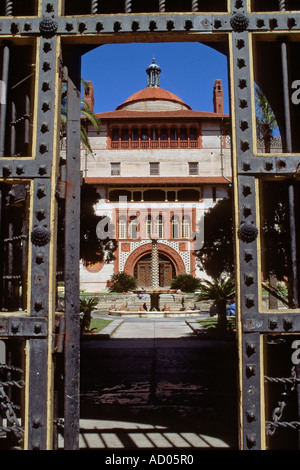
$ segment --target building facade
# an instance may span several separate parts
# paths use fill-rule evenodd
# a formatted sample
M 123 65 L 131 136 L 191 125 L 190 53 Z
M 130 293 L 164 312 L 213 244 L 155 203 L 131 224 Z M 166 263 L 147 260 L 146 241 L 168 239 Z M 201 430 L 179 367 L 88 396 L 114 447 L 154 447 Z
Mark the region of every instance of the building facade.
M 186 273 L 203 277 L 194 255 L 194 250 L 200 248 L 203 242 L 203 219 L 205 212 L 221 198 L 227 197 L 231 178 L 231 162 L 230 139 L 228 133 L 228 115 L 224 114 L 222 80 L 215 80 L 212 96 L 214 112 L 195 111 L 174 94 L 160 87 L 160 68 L 154 61 L 147 69 L 147 87 L 131 96 L 113 111 L 97 114 L 101 121 L 101 131 L 98 135 L 92 127 L 86 125 L 93 152 L 91 156 L 82 150 L 82 171 L 85 183 L 95 185 L 100 197 L 95 209 L 97 213 L 109 217 L 114 227 L 114 236 L 118 242 L 115 261 L 109 264 L 81 265 L 81 288 L 87 291 L 101 292 L 105 290 L 112 274 L 122 270 L 136 277 L 139 287 L 149 287 L 151 283 L 151 262 L 152 236 L 158 237 L 159 269 L 159 285 L 167 289 L 176 275 Z M 91 82 L 85 98 L 93 110 L 94 103 L 93 87 Z

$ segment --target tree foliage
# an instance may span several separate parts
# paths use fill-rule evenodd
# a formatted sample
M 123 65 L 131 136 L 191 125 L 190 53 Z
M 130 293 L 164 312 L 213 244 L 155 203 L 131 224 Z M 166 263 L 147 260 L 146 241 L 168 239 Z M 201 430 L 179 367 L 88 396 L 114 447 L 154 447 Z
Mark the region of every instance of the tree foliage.
M 179 275 L 175 277 L 172 281 L 171 285 L 171 289 L 179 289 L 183 292 L 191 293 L 198 289 L 199 287 L 199 279 L 192 276 L 193 275 L 185 274 L 179 274 Z
M 216 278 L 225 273 L 233 276 L 234 270 L 233 228 L 233 213 L 232 200 L 231 196 L 228 198 L 219 200 L 216 205 L 207 211 L 204 217 L 204 242 L 203 247 L 195 252 L 195 256 L 200 264 L 200 268 L 210 276 Z
M 275 131 L 279 128 L 273 111 L 265 95 L 257 85 L 255 88 L 255 100 L 256 118 L 256 122 L 257 134 L 258 138 L 263 138 L 265 147 L 265 152 L 270 154 L 271 139 Z
M 100 197 L 95 187 L 84 183 L 81 187 L 81 192 L 80 239 L 80 257 L 87 265 L 104 261 L 109 262 L 114 259 L 114 252 L 117 246 L 117 243 L 113 236 L 113 228 L 110 223 L 106 218 L 108 226 L 104 237 L 100 238 L 97 235 L 96 229 L 99 222 L 103 220 L 105 216 L 97 215 L 94 208 Z M 58 222 L 59 226 L 58 237 L 58 271 L 63 273 L 64 251 L 64 232 L 65 205 L 64 200 L 60 198 L 58 206 Z M 92 124 L 98 134 L 100 131 L 100 121 L 95 113 L 89 107 L 85 100 L 81 99 L 81 113 L 85 120 L 81 122 L 88 122 Z M 61 110 L 61 121 L 60 138 L 63 139 L 66 135 L 67 111 L 67 85 L 65 82 L 62 89 Z M 88 153 L 92 153 L 92 149 L 87 134 L 86 127 L 83 123 L 81 126 L 81 141 Z M 81 79 L 81 83 L 85 91 L 88 84 L 84 79 Z M 66 163 L 62 160 L 61 165 Z
M 129 275 L 122 271 L 123 272 L 119 272 L 112 275 L 110 280 L 113 284 L 109 287 L 109 291 L 111 292 L 115 292 L 119 293 L 126 292 L 130 291 L 136 288 L 137 284 L 136 280 L 133 276 Z
M 92 148 L 88 136 L 85 123 L 90 122 L 98 134 L 100 132 L 100 128 L 101 122 L 97 115 L 92 111 L 87 103 L 84 99 L 81 99 L 81 114 L 83 117 L 81 127 L 81 142 L 89 154 L 92 154 Z M 63 83 L 62 89 L 61 108 L 61 121 L 60 136 L 62 140 L 66 135 L 67 113 L 67 84 Z M 88 84 L 82 77 L 81 84 L 85 91 L 87 90 Z
M 226 305 L 227 301 L 234 298 L 235 294 L 235 282 L 233 278 L 227 277 L 220 277 L 222 278 L 213 279 L 212 281 L 206 280 L 202 280 L 199 285 L 200 292 L 199 295 L 198 300 L 212 300 L 216 304 L 218 315 L 218 327 L 222 330 L 226 330 Z

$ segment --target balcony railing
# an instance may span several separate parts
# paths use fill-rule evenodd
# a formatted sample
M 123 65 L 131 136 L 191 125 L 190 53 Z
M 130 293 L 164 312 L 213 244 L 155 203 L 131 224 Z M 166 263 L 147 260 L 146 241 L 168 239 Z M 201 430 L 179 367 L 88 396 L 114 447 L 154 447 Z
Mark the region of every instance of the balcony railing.
M 141 140 L 137 141 L 127 140 L 120 140 L 118 141 L 111 141 L 111 149 L 169 149 L 180 148 L 191 149 L 200 147 L 197 140 L 179 140 L 181 139 L 175 140 Z

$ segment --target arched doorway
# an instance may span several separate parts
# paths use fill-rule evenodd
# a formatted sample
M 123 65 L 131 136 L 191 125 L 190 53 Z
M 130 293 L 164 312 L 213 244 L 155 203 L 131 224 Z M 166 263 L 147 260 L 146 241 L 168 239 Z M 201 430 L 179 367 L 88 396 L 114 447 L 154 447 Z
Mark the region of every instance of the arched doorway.
M 134 268 L 134 276 L 137 280 L 137 286 L 145 288 L 151 286 L 151 255 L 147 254 L 138 260 Z M 159 287 L 170 287 L 172 280 L 176 275 L 176 271 L 173 263 L 167 256 L 160 254 L 159 259 Z

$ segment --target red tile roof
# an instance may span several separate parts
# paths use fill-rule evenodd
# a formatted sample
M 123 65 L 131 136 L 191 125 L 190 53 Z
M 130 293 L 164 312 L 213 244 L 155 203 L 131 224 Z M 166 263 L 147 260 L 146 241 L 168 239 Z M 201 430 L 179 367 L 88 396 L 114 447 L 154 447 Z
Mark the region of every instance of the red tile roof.
M 210 118 L 216 119 L 217 118 L 228 118 L 230 115 L 217 113 L 188 110 L 169 111 L 151 112 L 133 111 L 129 111 L 124 109 L 123 110 L 110 111 L 96 114 L 102 120 L 133 119 L 157 119 L 161 118 L 166 119 L 166 118 L 173 119 L 171 118 L 187 119 Z
M 191 109 L 190 106 L 185 103 L 178 97 L 174 94 L 170 92 L 159 87 L 157 88 L 152 87 L 148 87 L 144 89 L 137 92 L 132 95 L 123 103 L 118 106 L 116 110 L 122 109 L 126 106 L 135 102 L 141 101 L 156 100 L 170 101 L 178 103 L 185 106 L 187 109 Z

